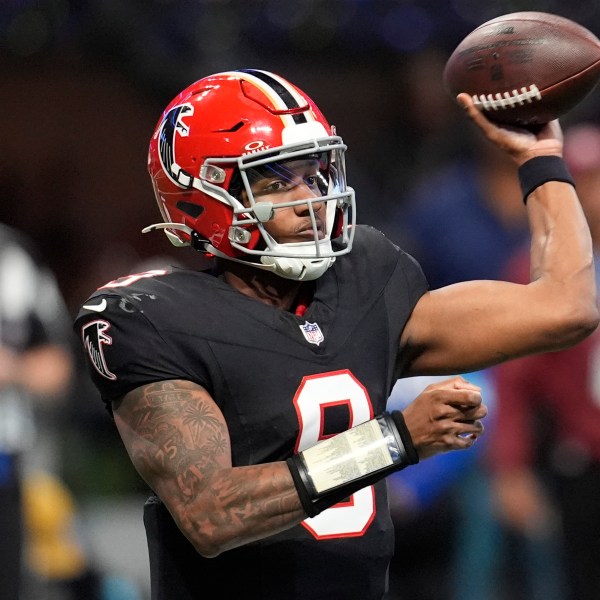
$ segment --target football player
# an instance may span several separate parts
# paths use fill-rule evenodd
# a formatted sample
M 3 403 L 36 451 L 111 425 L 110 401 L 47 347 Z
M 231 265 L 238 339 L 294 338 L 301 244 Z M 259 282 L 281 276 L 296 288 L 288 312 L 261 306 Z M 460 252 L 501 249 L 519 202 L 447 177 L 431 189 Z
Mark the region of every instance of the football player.
M 556 121 L 535 132 L 502 128 L 489 122 L 464 94 L 458 99 L 485 136 L 512 156 L 522 184 L 532 231 L 532 282 L 526 286 L 497 281 L 475 281 L 431 291 L 417 262 L 372 227 L 356 224 L 355 193 L 346 183 L 343 142 L 308 95 L 279 75 L 248 68 L 205 77 L 181 92 L 166 108 L 150 141 L 148 168 L 163 221 L 145 230 L 162 230 L 175 246 L 189 246 L 212 258 L 210 270 L 161 269 L 124 276 L 101 287 L 83 305 L 76 320 L 94 382 L 112 415 L 132 462 L 153 492 L 145 506 L 144 520 L 148 539 L 153 600 L 196 600 L 212 589 L 219 598 L 330 600 L 375 600 L 384 597 L 393 545 L 393 526 L 387 504 L 385 476 L 440 452 L 469 448 L 481 434 L 486 411 L 479 388 L 457 375 L 426 387 L 403 411 L 386 411 L 386 401 L 397 378 L 417 375 L 467 373 L 514 357 L 574 345 L 598 326 L 590 235 L 570 178 L 561 158 L 561 129 Z

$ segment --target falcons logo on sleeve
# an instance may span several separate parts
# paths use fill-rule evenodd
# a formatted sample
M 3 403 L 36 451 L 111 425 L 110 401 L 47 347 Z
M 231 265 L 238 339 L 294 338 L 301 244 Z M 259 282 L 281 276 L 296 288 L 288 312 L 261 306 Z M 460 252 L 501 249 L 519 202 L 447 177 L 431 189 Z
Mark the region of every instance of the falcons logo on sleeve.
M 110 327 L 110 323 L 104 320 L 95 320 L 82 327 L 82 336 L 84 348 L 88 354 L 91 362 L 100 375 L 110 380 L 115 380 L 118 378 L 108 368 L 104 354 L 103 345 L 112 345 L 112 338 L 105 333 Z

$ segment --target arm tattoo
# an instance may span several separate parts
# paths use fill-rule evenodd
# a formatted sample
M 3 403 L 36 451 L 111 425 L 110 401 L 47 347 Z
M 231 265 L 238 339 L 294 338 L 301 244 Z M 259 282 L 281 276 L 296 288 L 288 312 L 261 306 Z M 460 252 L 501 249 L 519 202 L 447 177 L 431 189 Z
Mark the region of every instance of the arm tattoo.
M 229 452 L 229 443 L 225 426 L 197 386 L 184 381 L 164 381 L 146 386 L 135 392 L 135 403 L 128 418 L 129 424 L 140 438 L 139 442 L 134 441 L 131 448 L 132 460 L 143 471 L 156 469 L 157 464 L 161 470 L 174 472 L 181 491 L 186 497 L 193 497 L 199 490 L 205 477 L 220 468 L 219 458 Z
M 133 391 L 115 412 L 125 424 L 121 432 L 134 465 L 151 486 L 170 480 L 170 487 L 162 489 L 171 511 L 177 515 L 180 528 L 193 540 L 195 536 L 193 532 L 219 532 L 219 537 L 236 541 L 235 545 L 256 539 L 287 528 L 297 523 L 304 514 L 287 468 L 282 472 L 265 465 L 250 466 L 235 472 L 231 471 L 230 443 L 226 425 L 208 393 L 198 386 L 187 381 L 172 380 L 154 383 Z

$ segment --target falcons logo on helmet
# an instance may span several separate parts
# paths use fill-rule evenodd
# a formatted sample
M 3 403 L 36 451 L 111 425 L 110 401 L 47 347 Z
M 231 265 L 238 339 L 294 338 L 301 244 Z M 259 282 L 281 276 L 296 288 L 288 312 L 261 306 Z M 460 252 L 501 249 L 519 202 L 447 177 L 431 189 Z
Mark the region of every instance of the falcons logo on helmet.
M 175 156 L 175 139 L 177 134 L 186 138 L 189 134 L 189 126 L 185 124 L 184 118 L 193 116 L 194 108 L 191 104 L 188 103 L 172 108 L 166 115 L 160 127 L 158 134 L 158 141 L 160 161 L 163 169 L 174 183 L 186 189 L 191 188 L 194 177 L 183 169 L 178 165 Z
M 110 328 L 110 324 L 106 321 L 102 320 L 96 320 L 89 323 L 82 328 L 82 336 L 84 347 L 88 354 L 91 362 L 100 375 L 111 380 L 115 380 L 118 378 L 108 368 L 104 354 L 103 345 L 112 345 L 112 338 L 105 333 Z

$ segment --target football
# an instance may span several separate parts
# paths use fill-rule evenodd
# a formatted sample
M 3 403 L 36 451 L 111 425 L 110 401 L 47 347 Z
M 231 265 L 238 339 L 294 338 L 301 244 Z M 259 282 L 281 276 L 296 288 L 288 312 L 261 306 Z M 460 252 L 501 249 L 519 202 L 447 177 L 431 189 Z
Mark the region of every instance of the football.
M 568 113 L 591 92 L 600 77 L 600 40 L 586 28 L 567 18 L 549 13 L 526 11 L 500 16 L 482 24 L 464 38 L 448 59 L 443 73 L 444 85 L 453 97 L 462 92 L 470 93 L 477 107 L 495 122 L 525 127 L 541 125 Z

